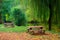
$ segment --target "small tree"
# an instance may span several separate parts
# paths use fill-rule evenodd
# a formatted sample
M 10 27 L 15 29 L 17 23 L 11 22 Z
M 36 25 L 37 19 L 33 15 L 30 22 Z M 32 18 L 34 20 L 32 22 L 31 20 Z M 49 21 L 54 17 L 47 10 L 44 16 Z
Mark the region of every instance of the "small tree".
M 10 21 L 8 20 L 10 15 L 9 13 L 9 10 L 6 8 L 4 8 L 2 12 L 2 18 L 3 22 Z
M 24 15 L 20 9 L 16 9 L 15 8 L 14 12 L 13 16 L 14 14 L 15 23 L 17 26 L 21 26 L 26 25 L 25 13 Z

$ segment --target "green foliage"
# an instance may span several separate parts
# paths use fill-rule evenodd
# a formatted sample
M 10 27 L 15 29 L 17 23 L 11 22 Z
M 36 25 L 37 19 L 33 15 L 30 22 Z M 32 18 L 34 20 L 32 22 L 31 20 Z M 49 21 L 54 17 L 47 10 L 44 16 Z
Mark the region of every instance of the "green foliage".
M 50 14 L 49 4 L 53 5 L 52 6 L 53 11 L 52 15 L 53 13 L 52 20 L 52 24 L 54 24 L 60 27 L 60 0 L 1 0 L 0 3 L 0 12 L 3 12 L 1 13 L 0 14 L 1 15 L 2 14 L 2 20 L 5 21 L 9 21 L 10 20 L 14 22 L 15 24 L 20 25 L 25 25 L 27 20 L 27 22 L 29 22 L 33 20 L 34 21 L 33 19 L 37 20 L 39 23 L 39 25 L 44 24 L 46 24 L 46 22 L 48 26 L 48 23 L 48 22 Z M 30 25 L 32 25 L 31 23 Z M 15 9 L 16 8 L 18 9 Z M 14 12 L 13 13 L 13 11 L 14 11 Z M 17 15 L 18 15 L 18 16 L 17 17 Z M 25 15 L 26 15 L 26 16 L 25 17 Z M 1 17 L 1 16 L 0 16 L 0 17 Z
M 20 9 L 15 9 L 14 11 L 14 15 L 13 13 L 16 25 L 21 26 L 22 25 L 26 25 L 26 23 L 25 14 L 23 13 L 22 12 Z

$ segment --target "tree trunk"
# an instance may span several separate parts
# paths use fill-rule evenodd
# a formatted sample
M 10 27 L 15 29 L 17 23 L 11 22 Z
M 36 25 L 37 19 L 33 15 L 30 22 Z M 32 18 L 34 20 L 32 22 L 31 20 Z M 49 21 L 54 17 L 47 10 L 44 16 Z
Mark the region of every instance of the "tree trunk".
M 49 6 L 50 11 L 49 22 L 49 30 L 51 30 L 52 21 L 53 9 L 51 8 L 53 8 L 51 4 Z
M 2 16 L 0 12 L 0 24 L 2 24 Z
M 0 24 L 2 24 L 2 12 L 1 11 L 2 5 L 0 5 Z M 0 4 L 2 4 L 2 0 L 0 0 Z

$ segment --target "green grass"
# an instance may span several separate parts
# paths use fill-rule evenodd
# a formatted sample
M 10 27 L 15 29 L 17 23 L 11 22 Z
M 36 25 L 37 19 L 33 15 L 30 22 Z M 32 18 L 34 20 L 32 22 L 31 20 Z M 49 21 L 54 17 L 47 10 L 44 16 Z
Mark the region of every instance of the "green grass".
M 26 32 L 27 30 L 27 26 L 16 26 L 12 28 L 4 27 L 5 26 L 1 24 L 0 27 L 0 32 Z
M 2 24 L 0 24 L 0 32 L 27 32 L 27 28 L 29 27 L 25 26 L 17 26 L 9 28 L 8 27 L 4 27 L 4 25 Z M 45 26 L 46 30 L 47 31 L 53 33 L 60 33 L 60 32 L 57 32 L 57 28 L 56 27 L 58 26 L 52 26 L 52 30 L 50 31 L 48 30 L 48 26 L 46 25 L 42 25 Z

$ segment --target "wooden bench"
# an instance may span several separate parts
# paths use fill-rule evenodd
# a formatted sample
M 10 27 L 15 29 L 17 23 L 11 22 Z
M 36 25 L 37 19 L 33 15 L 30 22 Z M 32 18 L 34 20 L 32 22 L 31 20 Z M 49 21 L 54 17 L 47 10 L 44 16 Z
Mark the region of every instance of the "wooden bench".
M 45 34 L 45 30 L 43 26 L 29 26 L 28 31 L 29 33 L 34 34 Z
M 14 27 L 14 24 L 11 22 L 6 22 L 8 23 L 4 23 L 4 27 Z

